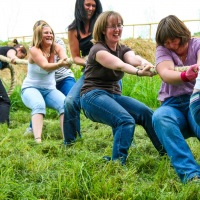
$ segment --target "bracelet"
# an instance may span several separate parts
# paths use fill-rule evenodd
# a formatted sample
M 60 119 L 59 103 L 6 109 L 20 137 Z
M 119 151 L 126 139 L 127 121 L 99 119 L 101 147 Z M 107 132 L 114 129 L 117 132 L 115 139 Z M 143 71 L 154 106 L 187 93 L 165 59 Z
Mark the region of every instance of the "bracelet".
M 140 75 L 138 73 L 140 69 L 137 69 L 136 74 L 138 76 Z

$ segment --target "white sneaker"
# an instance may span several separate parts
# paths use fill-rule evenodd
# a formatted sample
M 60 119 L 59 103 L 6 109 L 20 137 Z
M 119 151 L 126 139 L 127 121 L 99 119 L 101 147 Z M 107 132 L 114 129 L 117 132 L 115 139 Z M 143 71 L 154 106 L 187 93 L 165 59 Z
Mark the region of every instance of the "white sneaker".
M 26 128 L 26 131 L 24 133 L 24 135 L 33 135 L 33 129 L 30 127 Z

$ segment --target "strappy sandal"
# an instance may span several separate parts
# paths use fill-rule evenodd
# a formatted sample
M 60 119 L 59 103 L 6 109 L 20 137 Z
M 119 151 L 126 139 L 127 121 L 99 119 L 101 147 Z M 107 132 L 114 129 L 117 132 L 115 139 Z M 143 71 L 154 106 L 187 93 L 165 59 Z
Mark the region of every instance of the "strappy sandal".
M 35 137 L 35 142 L 37 143 L 41 143 L 41 137 L 37 137 L 36 139 Z

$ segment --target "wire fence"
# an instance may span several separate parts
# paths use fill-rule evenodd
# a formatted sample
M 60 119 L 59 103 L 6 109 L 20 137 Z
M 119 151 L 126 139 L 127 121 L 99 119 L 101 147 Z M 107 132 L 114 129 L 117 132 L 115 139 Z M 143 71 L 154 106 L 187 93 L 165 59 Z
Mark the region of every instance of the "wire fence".
M 133 38 L 137 38 L 150 39 L 154 41 L 155 40 L 155 36 L 158 23 L 159 22 L 151 22 L 153 23 L 134 24 L 130 24 L 124 25 L 124 28 L 122 38 L 123 39 L 132 37 Z M 195 32 L 196 33 L 199 33 L 200 31 L 200 19 L 195 19 L 191 20 L 181 20 L 184 22 L 191 32 L 194 37 Z M 32 39 L 32 35 L 28 36 L 20 36 L 10 37 L 9 36 L 8 41 L 13 41 L 11 40 L 16 39 L 20 42 L 30 42 Z M 58 33 L 55 33 L 56 36 L 62 38 L 67 39 L 67 32 L 62 32 Z

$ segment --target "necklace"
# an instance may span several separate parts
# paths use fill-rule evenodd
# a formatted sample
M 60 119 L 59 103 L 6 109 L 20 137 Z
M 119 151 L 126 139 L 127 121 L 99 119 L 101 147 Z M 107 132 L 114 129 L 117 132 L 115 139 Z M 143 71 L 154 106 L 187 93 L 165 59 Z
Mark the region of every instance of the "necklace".
M 50 53 L 45 53 L 47 52 L 42 51 L 44 56 L 47 58 L 51 57 L 50 56 Z

